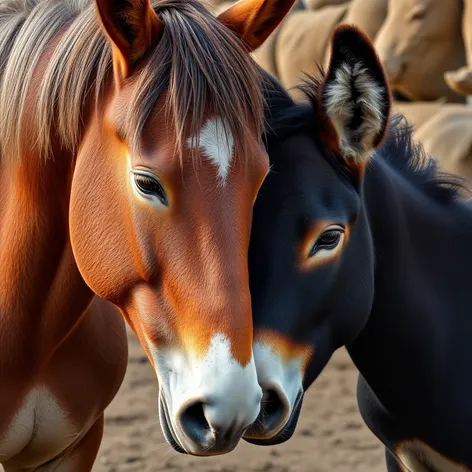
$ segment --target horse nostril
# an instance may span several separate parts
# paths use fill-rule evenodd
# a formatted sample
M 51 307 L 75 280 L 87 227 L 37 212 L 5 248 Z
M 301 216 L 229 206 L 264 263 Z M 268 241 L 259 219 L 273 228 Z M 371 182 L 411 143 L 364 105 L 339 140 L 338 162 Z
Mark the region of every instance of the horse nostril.
M 255 404 L 253 395 L 248 396 L 246 392 L 241 392 L 241 396 L 232 396 L 228 394 L 224 397 L 213 395 L 195 397 L 183 404 L 176 414 L 174 421 L 175 426 L 187 451 L 198 451 L 199 455 L 205 455 L 228 452 L 234 449 L 248 427 L 255 421 L 260 410 L 260 403 Z M 261 394 L 260 388 L 256 394 L 260 402 Z
M 214 440 L 214 435 L 208 422 L 205 415 L 203 402 L 198 401 L 191 404 L 182 411 L 180 415 L 179 420 L 182 429 L 187 436 L 196 443 L 201 444 L 205 444 L 209 447 Z

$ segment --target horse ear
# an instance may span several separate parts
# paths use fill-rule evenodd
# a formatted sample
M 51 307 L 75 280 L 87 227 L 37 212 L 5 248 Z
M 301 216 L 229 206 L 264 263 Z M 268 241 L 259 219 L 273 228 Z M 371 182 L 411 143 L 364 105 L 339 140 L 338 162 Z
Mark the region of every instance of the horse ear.
M 293 5 L 295 0 L 241 0 L 219 15 L 218 18 L 221 22 L 233 30 L 243 42 L 249 51 L 251 52 L 260 47 L 285 17 Z
M 121 80 L 127 77 L 132 73 L 134 67 L 157 43 L 162 35 L 163 25 L 160 19 L 152 8 L 149 0 L 95 0 L 100 20 L 105 31 L 113 47 L 113 56 L 115 71 Z
M 372 152 L 379 147 L 386 133 L 390 114 L 391 103 L 390 92 L 382 67 L 371 42 L 359 29 L 349 25 L 340 25 L 334 31 L 331 42 L 331 56 L 328 70 L 320 89 L 319 103 L 322 109 L 322 114 L 327 118 L 328 138 L 328 147 L 343 158 L 349 166 L 363 168 L 368 161 Z

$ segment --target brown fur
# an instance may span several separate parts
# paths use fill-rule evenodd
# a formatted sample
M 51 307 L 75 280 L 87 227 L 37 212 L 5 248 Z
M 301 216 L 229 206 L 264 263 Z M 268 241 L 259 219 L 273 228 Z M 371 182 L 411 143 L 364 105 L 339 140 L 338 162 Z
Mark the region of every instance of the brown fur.
M 293 5 L 290 11 L 280 23 L 272 35 L 268 37 L 264 43 L 251 53 L 255 62 L 271 74 L 276 77 L 279 75 L 275 56 L 278 45 L 278 40 L 279 34 L 282 30 L 285 23 L 293 12 L 301 10 L 304 8 L 301 0 L 296 0 Z M 219 14 L 229 9 L 235 2 L 231 0 L 219 4 L 214 8 L 215 14 Z
M 313 346 L 308 344 L 297 342 L 277 332 L 263 329 L 259 329 L 255 334 L 255 342 L 259 343 L 259 344 L 268 346 L 282 358 L 285 364 L 298 359 L 301 360 L 302 366 L 302 372 L 303 374 L 310 359 L 315 353 Z
M 101 439 L 103 412 L 121 384 L 128 359 L 124 323 L 114 306 L 94 296 L 98 295 L 115 304 L 134 328 L 149 354 L 149 340 L 192 356 L 202 356 L 212 336 L 220 332 L 229 340 L 234 358 L 244 366 L 252 356 L 252 325 L 247 266 L 247 256 L 253 201 L 268 170 L 268 158 L 262 146 L 263 105 L 259 73 L 237 36 L 193 0 L 160 0 L 153 5 L 166 29 L 159 38 L 147 36 L 150 43 L 132 43 L 136 33 L 125 21 L 135 21 L 136 15 L 125 15 L 121 24 L 112 14 L 111 22 L 140 54 L 111 55 L 114 44 L 102 31 L 95 6 L 88 1 L 6 0 L 0 7 L 0 268 L 0 445 L 6 470 L 39 468 L 47 462 L 65 471 L 90 471 Z M 17 434 L 11 423 L 31 391 L 43 387 L 65 412 L 72 437 L 50 430 L 51 447 L 42 447 L 44 428 L 36 427 L 41 397 L 29 409 L 26 421 L 33 425 L 31 436 L 16 441 L 14 450 L 5 445 L 7 434 Z M 225 120 L 235 140 L 233 161 L 224 186 L 218 179 L 217 169 L 198 147 L 190 149 L 185 145 L 190 134 L 198 136 L 202 125 L 217 114 Z M 144 167 L 158 176 L 169 199 L 169 207 L 147 204 L 137 195 L 130 170 Z M 132 64 L 131 76 L 123 76 L 116 64 L 124 58 Z M 264 28 L 254 18 L 253 27 Z
M 204 8 L 197 1 L 155 0 L 152 5 L 160 15 L 165 27 L 162 39 L 141 71 L 135 87 L 135 94 L 123 122 L 123 136 L 135 149 L 138 138 L 158 96 L 167 89 L 172 121 L 178 132 L 177 145 L 181 149 L 185 133 L 198 135 L 208 102 L 212 99 L 214 113 L 225 117 L 234 136 L 236 148 L 244 156 L 245 124 L 248 119 L 254 120 L 257 132 L 263 128 L 262 100 L 256 70 L 248 56 L 242 55 L 239 41 L 225 33 L 223 25 L 210 14 L 203 15 Z M 25 151 L 21 136 L 26 94 L 38 59 L 51 39 L 70 23 L 54 51 L 47 69 L 40 83 L 39 125 L 29 147 L 39 144 L 40 155 L 50 156 L 50 129 L 57 127 L 59 138 L 66 149 L 75 150 L 80 139 L 81 124 L 86 120 L 83 107 L 71 106 L 72 103 L 87 103 L 87 95 L 92 89 L 98 100 L 111 70 L 111 49 L 101 30 L 93 4 L 88 1 L 66 3 L 36 0 L 35 15 L 27 15 L 23 26 L 17 35 L 9 35 L 10 42 L 5 45 L 12 48 L 10 59 L 6 65 L 0 91 L 0 136 L 1 154 L 21 159 Z M 194 41 L 195 35 L 202 35 L 212 38 L 213 50 L 198 41 Z M 6 22 L 19 14 L 23 14 L 21 10 L 2 17 Z M 190 109 L 192 118 L 187 129 L 183 128 Z M 217 83 L 211 78 L 219 76 Z
M 249 51 L 252 52 L 261 46 L 293 6 L 294 1 L 278 0 L 257 0 L 257 6 L 253 0 L 240 0 L 227 10 L 221 13 L 218 17 L 223 24 L 228 24 L 227 17 L 230 21 L 231 28 L 237 31 L 238 35 Z M 253 27 L 253 18 L 260 26 Z

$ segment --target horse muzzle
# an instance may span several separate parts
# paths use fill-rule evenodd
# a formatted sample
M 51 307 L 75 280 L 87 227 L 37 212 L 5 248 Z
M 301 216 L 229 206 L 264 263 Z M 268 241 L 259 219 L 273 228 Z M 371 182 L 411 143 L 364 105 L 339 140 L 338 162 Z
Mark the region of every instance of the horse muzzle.
M 181 407 L 176 415 L 172 415 L 162 393 L 159 400 L 159 412 L 162 429 L 166 440 L 177 452 L 199 456 L 210 456 L 224 454 L 230 452 L 236 447 L 246 430 L 254 421 L 259 411 L 260 397 L 254 399 L 252 407 L 244 408 L 241 404 L 241 411 L 225 408 L 225 401 L 219 401 L 209 398 L 188 402 Z
M 179 350 L 156 350 L 153 356 L 160 387 L 159 412 L 163 432 L 168 443 L 178 452 L 199 456 L 211 456 L 231 452 L 239 442 L 247 428 L 252 425 L 260 413 L 262 390 L 258 383 L 254 359 L 244 366 L 233 358 L 228 344 L 222 337 L 216 337 L 212 343 L 212 347 L 204 358 L 194 358 Z

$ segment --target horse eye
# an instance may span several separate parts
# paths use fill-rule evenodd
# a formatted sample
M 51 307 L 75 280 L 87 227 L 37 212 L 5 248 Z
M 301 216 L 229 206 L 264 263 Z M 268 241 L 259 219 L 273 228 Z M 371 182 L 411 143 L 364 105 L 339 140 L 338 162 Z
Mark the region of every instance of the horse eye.
M 141 174 L 135 174 L 134 179 L 136 185 L 140 192 L 146 195 L 150 196 L 154 196 L 158 198 L 163 205 L 168 205 L 167 197 L 161 184 L 154 178 L 150 176 Z
M 337 247 L 341 240 L 344 231 L 340 229 L 329 229 L 320 235 L 320 236 L 313 246 L 309 254 L 309 257 L 313 257 L 315 254 L 321 250 L 331 250 Z

